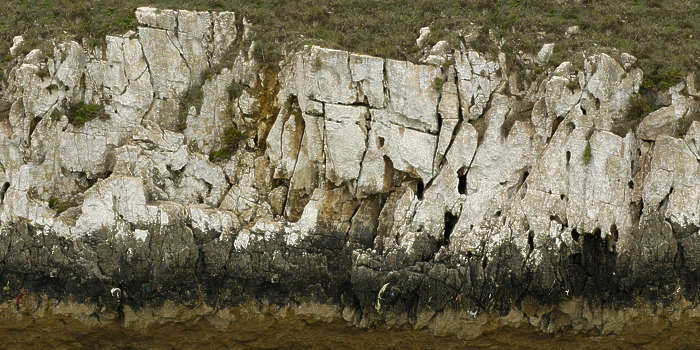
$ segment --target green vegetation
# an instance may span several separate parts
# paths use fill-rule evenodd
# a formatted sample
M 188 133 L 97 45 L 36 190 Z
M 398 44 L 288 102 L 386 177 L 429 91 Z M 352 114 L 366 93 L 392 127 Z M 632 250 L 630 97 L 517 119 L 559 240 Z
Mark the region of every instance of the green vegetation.
M 202 86 L 199 84 L 192 84 L 188 89 L 183 96 L 180 101 L 179 116 L 178 120 L 177 131 L 183 131 L 186 127 L 187 114 L 188 114 L 190 106 L 195 106 L 198 111 L 201 106 L 203 97 Z
M 321 69 L 323 65 L 321 58 L 317 56 L 312 63 L 312 68 L 317 71 Z
M 232 83 L 228 86 L 227 91 L 231 100 L 238 98 L 239 97 L 240 97 L 243 91 L 243 87 L 238 83 L 235 80 L 231 82 Z
M 433 81 L 433 83 L 432 84 L 434 89 L 438 91 L 441 91 L 442 87 L 445 82 L 445 79 L 440 76 L 437 76 Z
M 621 0 L 617 1 L 505 0 L 302 0 L 294 1 L 260 0 L 253 1 L 241 0 L 97 0 L 85 1 L 63 0 L 8 0 L 3 3 L 3 14 L 0 18 L 0 53 L 7 54 L 13 35 L 25 35 L 25 50 L 46 45 L 46 39 L 68 37 L 80 41 L 84 38 L 92 45 L 103 42 L 104 35 L 124 32 L 137 26 L 134 11 L 137 6 L 207 10 L 230 10 L 246 17 L 261 30 L 257 32 L 259 43 L 255 55 L 273 64 L 281 58 L 282 46 L 312 42 L 326 46 L 393 58 L 415 60 L 419 54 L 415 42 L 420 27 L 430 26 L 432 31 L 428 45 L 440 40 L 457 41 L 457 32 L 461 30 L 466 34 L 475 29 L 481 34 L 469 44 L 482 50 L 494 45 L 487 40 L 489 29 L 507 41 L 504 50 L 511 52 L 536 52 L 543 43 L 556 42 L 552 64 L 581 57 L 572 53 L 585 49 L 608 50 L 613 47 L 636 56 L 647 77 L 646 88 L 660 89 L 673 84 L 689 70 L 699 70 L 700 34 L 700 0 Z M 568 26 L 579 25 L 580 34 L 567 38 L 564 34 Z
M 50 117 L 51 119 L 55 121 L 59 121 L 61 118 L 62 114 L 58 109 L 54 109 L 51 114 Z
M 625 137 L 629 131 L 635 131 L 637 127 L 644 117 L 655 109 L 654 96 L 648 91 L 643 90 L 639 95 L 633 95 L 630 100 L 629 110 L 624 118 L 616 120 L 611 128 L 611 131 L 618 136 Z
M 57 197 L 51 197 L 49 200 L 48 205 L 49 203 L 49 208 L 55 210 L 57 213 L 57 215 L 61 215 L 60 214 L 73 206 L 71 202 L 59 200 Z
M 186 120 L 188 111 L 190 106 L 195 106 L 198 110 L 201 106 L 203 97 L 202 84 L 220 72 L 224 67 L 233 65 L 235 55 L 234 57 L 235 48 L 231 48 L 222 58 L 218 64 L 209 68 L 202 72 L 199 83 L 193 83 L 185 93 L 180 101 L 179 116 L 177 130 L 182 132 L 186 127 Z M 242 87 L 234 81 L 228 88 L 229 95 L 231 99 L 239 97 L 242 92 Z
M 0 68 L 6 68 L 12 58 L 7 54 L 13 35 L 25 36 L 24 53 L 36 47 L 49 54 L 51 49 L 50 39 L 71 39 L 97 46 L 103 45 L 105 35 L 122 33 L 137 27 L 134 11 L 138 6 L 197 10 L 232 11 L 254 23 L 257 43 L 253 54 L 260 60 L 275 66 L 283 52 L 309 43 L 385 57 L 415 61 L 421 55 L 415 44 L 419 28 L 430 25 L 429 46 L 443 39 L 455 44 L 460 40 L 459 33 L 469 36 L 465 44 L 481 51 L 494 51 L 497 47 L 488 37 L 503 38 L 505 43 L 501 49 L 511 54 L 520 51 L 536 53 L 543 43 L 556 42 L 550 65 L 556 65 L 566 59 L 580 65 L 582 50 L 607 52 L 617 58 L 621 52 L 628 52 L 638 57 L 638 65 L 646 72 L 642 88 L 649 92 L 665 89 L 677 83 L 690 71 L 700 71 L 700 0 L 622 0 L 618 1 L 504 0 L 310 0 L 285 1 L 271 0 L 246 1 L 242 0 L 96 0 L 84 1 L 62 0 L 8 0 L 3 5 L 4 15 L 0 17 Z M 617 122 L 613 129 L 619 135 L 633 129 L 653 107 L 652 99 L 640 97 L 626 118 Z M 202 87 L 194 83 L 183 97 L 179 127 L 184 129 L 188 106 L 201 106 Z M 68 115 L 74 125 L 80 126 L 95 116 L 97 112 L 88 108 Z M 204 72 L 203 81 L 231 63 L 233 52 L 223 63 Z M 242 87 L 232 83 L 229 92 L 233 99 L 241 94 Z M 580 27 L 580 33 L 569 37 L 564 35 L 568 26 Z M 543 73 L 544 67 L 531 67 L 536 74 Z M 574 90 L 578 83 L 570 82 L 567 87 Z M 437 78 L 432 84 L 438 89 L 441 84 Z M 48 75 L 48 71 L 40 71 L 39 76 Z
M 47 68 L 45 67 L 41 67 L 36 73 L 36 74 L 39 78 L 43 79 L 49 76 L 49 72 Z
M 679 120 L 675 130 L 675 136 L 680 137 L 684 136 L 693 123 L 696 122 L 700 123 L 700 110 L 688 111 L 688 114 Z
M 582 155 L 582 158 L 584 165 L 589 165 L 592 159 L 592 150 L 590 144 L 591 143 L 587 141 L 586 144 L 586 146 Z
M 105 117 L 106 115 L 101 105 L 95 104 L 79 104 L 71 107 L 67 114 L 69 121 L 69 123 L 77 127 L 82 127 L 85 123 L 98 117 Z M 53 113 L 51 117 L 54 117 Z
M 242 132 L 235 128 L 226 128 L 224 132 L 222 139 L 222 147 L 218 150 L 210 152 L 209 156 L 209 160 L 213 162 L 218 161 L 230 159 L 236 150 L 239 141 L 245 137 Z

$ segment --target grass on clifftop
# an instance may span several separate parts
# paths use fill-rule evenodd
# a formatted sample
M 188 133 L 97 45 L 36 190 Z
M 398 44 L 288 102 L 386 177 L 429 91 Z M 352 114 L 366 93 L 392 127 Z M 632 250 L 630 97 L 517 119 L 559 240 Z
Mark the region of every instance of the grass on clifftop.
M 478 26 L 494 30 L 498 36 L 506 39 L 506 51 L 536 52 L 543 43 L 556 42 L 554 64 L 581 56 L 576 53 L 583 49 L 613 47 L 638 57 L 647 77 L 647 87 L 657 89 L 665 88 L 677 81 L 689 70 L 700 70 L 700 1 L 694 0 L 426 0 L 401 1 L 395 0 L 304 0 L 290 1 L 268 0 L 95 0 L 87 1 L 65 0 L 8 0 L 3 3 L 3 14 L 0 18 L 0 60 L 6 65 L 10 58 L 8 52 L 13 35 L 25 35 L 27 49 L 41 46 L 42 39 L 60 37 L 85 38 L 92 44 L 101 43 L 106 34 L 122 33 L 137 26 L 134 11 L 139 6 L 208 10 L 230 10 L 245 16 L 254 23 L 262 43 L 260 53 L 269 63 L 278 60 L 282 43 L 295 43 L 311 40 L 322 45 L 391 58 L 414 60 L 418 54 L 415 42 L 420 27 L 430 26 L 433 32 L 427 43 L 443 39 L 456 41 L 456 31 Z M 568 39 L 564 34 L 567 26 L 579 25 L 580 33 Z

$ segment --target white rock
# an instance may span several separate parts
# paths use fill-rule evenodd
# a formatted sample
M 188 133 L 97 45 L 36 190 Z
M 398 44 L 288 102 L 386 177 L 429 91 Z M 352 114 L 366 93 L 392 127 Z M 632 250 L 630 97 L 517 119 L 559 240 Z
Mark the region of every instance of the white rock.
M 156 98 L 172 98 L 185 92 L 190 83 L 190 69 L 183 57 L 182 47 L 176 46 L 175 34 L 162 29 L 139 27 L 139 39 L 148 64 L 153 83 Z
M 700 160 L 700 121 L 693 121 L 684 138 L 684 139 L 688 147 L 698 160 Z
M 203 72 L 210 67 L 209 58 L 212 50 L 209 46 L 213 39 L 213 24 L 212 13 L 205 11 L 193 11 L 179 10 L 177 18 L 177 39 L 176 43 L 179 43 L 179 48 L 189 70 L 190 78 L 190 82 L 199 82 Z
M 655 141 L 660 135 L 671 135 L 675 132 L 675 128 L 678 120 L 681 119 L 684 113 L 679 115 L 675 113 L 675 108 L 672 106 L 668 107 L 663 107 L 651 113 L 644 118 L 637 128 L 637 134 L 641 139 Z
M 544 44 L 542 48 L 540 50 L 537 55 L 537 63 L 540 65 L 544 65 L 548 63 L 550 58 L 553 53 L 554 48 L 555 44 L 551 43 L 547 43 L 549 44 Z
M 98 181 L 98 183 L 87 191 L 82 206 L 82 213 L 79 217 L 71 234 L 80 235 L 92 233 L 103 228 L 115 228 L 119 219 L 134 224 L 143 224 L 148 222 L 148 214 L 146 208 L 146 198 L 141 178 L 116 175 L 107 179 Z
M 431 49 L 431 54 L 434 55 L 440 56 L 444 56 L 448 54 L 449 47 L 449 43 L 447 41 L 441 40 L 436 43 Z
M 366 100 L 369 106 L 373 108 L 381 108 L 385 107 L 384 78 L 384 59 L 375 57 L 361 55 L 351 54 L 349 60 L 350 69 L 353 83 L 357 86 L 358 93 L 357 102 L 363 102 Z
M 433 175 L 433 160 L 435 149 L 437 145 L 437 136 L 427 133 L 404 127 L 392 122 L 395 116 L 382 110 L 371 110 L 372 120 L 370 131 L 370 140 L 368 149 L 372 149 L 378 154 L 384 154 L 391 160 L 394 168 L 421 178 L 426 184 Z M 382 179 L 375 179 L 381 183 Z
M 576 35 L 580 33 L 580 29 L 578 25 L 573 25 L 575 26 L 569 26 L 566 31 L 566 36 L 572 36 Z
M 345 51 L 326 49 L 315 46 L 310 49 L 309 54 L 303 57 L 303 67 L 299 73 L 303 75 L 303 91 L 304 97 L 308 97 L 313 100 L 332 103 L 349 104 L 356 102 L 357 98 L 357 94 L 353 87 L 349 64 L 349 54 Z
M 655 208 L 668 197 L 668 207 L 664 215 L 673 222 L 685 227 L 691 224 L 700 227 L 700 168 L 698 160 L 685 143 L 681 140 L 667 136 L 661 136 L 656 141 L 651 156 L 651 164 L 642 186 L 642 197 L 645 207 Z
M 608 55 L 600 53 L 587 59 L 584 64 L 586 85 L 585 88 L 593 97 L 597 99 L 599 106 L 599 115 L 603 118 L 609 118 L 616 119 L 625 117 L 626 109 L 629 104 L 629 100 L 634 93 L 638 92 L 642 79 L 642 73 L 640 69 L 634 69 L 627 74 L 621 65 Z
M 177 12 L 172 10 L 164 10 L 147 7 L 140 7 L 136 9 L 136 16 L 138 23 L 146 26 L 173 31 L 176 29 L 177 21 Z
M 326 177 L 337 185 L 343 182 L 358 179 L 366 146 L 369 112 L 366 107 L 343 106 L 339 105 L 328 104 L 324 107 L 326 111 L 325 120 L 325 134 L 326 138 L 324 143 L 326 158 Z
M 187 164 L 184 169 L 183 175 L 172 197 L 180 202 L 189 204 L 204 203 L 214 207 L 218 207 L 228 188 L 228 185 L 222 168 L 208 160 L 206 156 L 198 154 L 192 154 Z
M 187 126 L 184 132 L 187 144 L 196 145 L 197 150 L 205 154 L 219 149 L 222 145 L 223 135 L 225 130 L 234 126 L 233 123 L 229 100 L 228 87 L 233 83 L 233 74 L 229 69 L 225 68 L 219 73 L 205 81 L 202 87 L 202 104 L 197 115 L 189 115 L 187 118 Z
M 12 45 L 10 49 L 10 53 L 12 56 L 16 56 L 21 48 L 24 42 L 24 40 L 23 36 L 14 36 L 12 40 Z
M 416 65 L 409 62 L 392 60 L 386 60 L 387 87 L 390 98 L 388 105 L 388 109 L 394 112 L 392 119 L 396 124 L 422 131 L 434 133 L 438 131 L 437 108 L 439 94 L 434 85 L 436 79 L 442 79 L 442 74 L 439 68 L 425 65 Z
M 425 42 L 430 35 L 430 28 L 428 27 L 422 27 L 419 32 L 419 36 L 417 40 L 416 39 L 416 43 L 419 48 L 423 48 L 425 44 Z
M 455 54 L 455 66 L 457 73 L 457 81 L 461 104 L 462 114 L 469 120 L 474 120 L 481 116 L 492 94 L 501 83 L 500 73 L 499 75 L 500 63 L 493 61 L 488 61 L 478 53 L 474 51 L 463 48 L 460 52 Z
M 212 62 L 217 63 L 221 62 L 228 50 L 234 42 L 237 36 L 236 17 L 233 12 L 219 12 L 213 13 L 214 29 L 212 47 L 213 45 Z

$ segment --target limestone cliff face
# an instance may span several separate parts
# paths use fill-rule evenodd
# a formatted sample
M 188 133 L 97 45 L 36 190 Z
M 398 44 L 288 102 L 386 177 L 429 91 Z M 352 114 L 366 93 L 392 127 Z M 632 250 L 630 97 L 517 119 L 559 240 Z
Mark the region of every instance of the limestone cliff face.
M 33 293 L 51 298 L 74 298 L 107 313 L 204 297 L 209 305 L 234 306 L 249 300 L 324 304 L 332 315 L 362 327 L 383 323 L 471 335 L 499 314 L 505 324 L 529 324 L 552 333 L 561 329 L 618 331 L 638 314 L 598 315 L 588 309 L 612 310 L 660 302 L 679 306 L 673 312 L 698 316 L 700 269 L 700 123 L 692 117 L 700 112 L 700 100 L 691 80 L 670 89 L 671 104 L 648 115 L 636 130 L 621 136 L 610 131 L 625 119 L 644 76 L 629 54 L 617 59 L 602 53 L 588 56 L 582 68 L 565 62 L 542 73 L 526 72 L 502 53 L 496 57 L 470 49 L 466 42 L 456 49 L 439 42 L 422 65 L 312 46 L 286 56 L 278 73 L 257 63 L 249 24 L 232 13 L 193 12 L 139 8 L 137 31 L 107 38 L 103 49 L 87 50 L 76 42 L 58 43 L 53 53 L 34 51 L 18 59 L 3 85 L 0 107 L 0 253 L 5 297 Z M 69 106 L 81 103 L 100 104 L 106 115 L 77 126 L 68 122 Z M 226 146 L 225 129 L 242 131 L 230 160 L 208 156 Z M 201 99 L 183 100 L 189 90 L 201 87 Z M 550 46 L 533 60 L 544 65 Z M 220 66 L 233 53 L 233 64 Z

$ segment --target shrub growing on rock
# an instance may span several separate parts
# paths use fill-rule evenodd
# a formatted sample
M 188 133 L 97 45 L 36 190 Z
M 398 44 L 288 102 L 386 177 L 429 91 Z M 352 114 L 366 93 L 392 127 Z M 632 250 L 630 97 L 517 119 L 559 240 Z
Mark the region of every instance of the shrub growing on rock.
M 243 133 L 237 129 L 232 127 L 224 130 L 222 141 L 222 145 L 220 149 L 209 153 L 209 160 L 213 162 L 217 161 L 226 160 L 230 158 L 236 150 L 238 142 L 244 137 Z
M 105 117 L 106 115 L 101 105 L 95 104 L 81 104 L 76 105 L 72 106 L 67 114 L 69 121 L 69 123 L 77 127 L 82 127 L 85 123 L 98 117 Z
M 71 207 L 71 205 L 69 202 L 60 200 L 56 197 L 51 197 L 48 202 L 49 208 L 50 208 L 56 211 L 57 215 L 59 215 Z
M 635 131 L 636 128 L 645 116 L 654 110 L 654 104 L 649 94 L 640 94 L 638 95 L 633 95 L 630 100 L 629 104 L 629 108 L 625 117 L 614 121 L 611 131 L 618 136 L 625 137 L 628 131 Z

